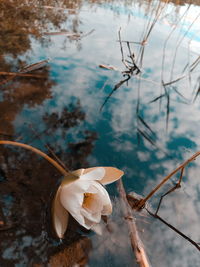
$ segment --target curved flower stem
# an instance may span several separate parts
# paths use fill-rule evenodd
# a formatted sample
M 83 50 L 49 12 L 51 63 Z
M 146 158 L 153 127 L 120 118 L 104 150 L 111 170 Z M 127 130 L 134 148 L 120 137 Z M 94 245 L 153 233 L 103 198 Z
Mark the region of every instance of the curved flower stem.
M 138 209 L 138 210 L 144 207 L 145 203 L 160 189 L 162 185 L 166 183 L 172 176 L 180 170 L 183 170 L 186 165 L 190 163 L 190 162 L 194 160 L 200 155 L 200 151 L 197 152 L 187 160 L 174 170 L 161 181 L 148 195 L 144 198 L 138 201 L 138 204 L 136 205 L 136 209 Z M 181 177 L 180 182 L 182 178 L 183 177 Z M 180 187 L 180 184 L 179 185 Z
M 36 148 L 29 145 L 13 141 L 1 140 L 0 143 L 0 145 L 10 145 L 15 146 L 22 147 L 35 153 L 39 155 L 45 159 L 53 165 L 61 174 L 65 176 L 66 175 L 69 173 L 58 163 L 53 159 L 46 154 L 40 150 Z

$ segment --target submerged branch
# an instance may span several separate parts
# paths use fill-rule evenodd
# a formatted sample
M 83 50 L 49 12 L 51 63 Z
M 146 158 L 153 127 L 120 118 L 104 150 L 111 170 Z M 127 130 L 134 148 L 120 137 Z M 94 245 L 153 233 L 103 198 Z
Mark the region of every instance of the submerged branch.
M 122 200 L 123 200 L 123 205 L 124 217 L 127 218 L 127 222 L 130 234 L 131 244 L 135 254 L 137 262 L 138 262 L 140 267 L 150 267 L 150 266 L 144 247 L 142 242 L 139 236 L 135 221 L 134 217 L 132 216 L 133 212 L 127 200 L 126 194 L 121 178 L 118 182 L 118 190 Z
M 43 75 L 31 74 L 21 73 L 9 72 L 5 72 L 1 71 L 0 74 L 0 75 L 5 76 L 12 76 L 27 77 L 41 78 L 45 78 L 44 77 Z

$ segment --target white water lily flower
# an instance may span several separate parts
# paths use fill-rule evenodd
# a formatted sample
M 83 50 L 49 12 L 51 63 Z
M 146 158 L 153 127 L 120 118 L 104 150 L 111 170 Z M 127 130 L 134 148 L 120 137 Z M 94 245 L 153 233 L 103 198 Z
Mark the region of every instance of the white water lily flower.
M 111 183 L 119 179 L 124 173 L 116 168 L 108 167 L 93 167 L 95 168 L 82 169 L 74 171 L 68 174 L 63 180 L 57 191 L 56 195 L 54 199 L 53 207 L 52 211 L 54 228 L 56 233 L 59 238 L 63 238 L 65 232 L 67 228 L 69 213 L 71 214 L 78 223 L 87 229 L 91 229 L 99 231 L 98 224 L 100 221 L 102 215 L 107 215 L 111 214 L 112 210 L 112 206 L 109 195 L 103 185 Z

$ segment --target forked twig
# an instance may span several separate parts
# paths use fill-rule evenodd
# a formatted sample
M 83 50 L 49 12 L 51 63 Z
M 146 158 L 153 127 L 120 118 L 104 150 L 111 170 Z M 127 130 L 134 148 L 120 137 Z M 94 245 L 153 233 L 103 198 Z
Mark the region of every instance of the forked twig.
M 115 91 L 119 88 L 125 83 L 129 84 L 128 83 L 128 82 L 133 75 L 138 75 L 141 71 L 135 62 L 135 58 L 134 53 L 132 53 L 129 42 L 126 42 L 129 54 L 127 59 L 125 59 L 124 54 L 123 47 L 121 39 L 121 27 L 118 32 L 118 36 L 119 40 L 121 55 L 121 60 L 125 67 L 125 70 L 123 71 L 122 72 L 123 77 L 125 77 L 124 79 L 119 81 L 114 87 L 110 93 L 106 98 L 100 108 L 100 112 L 101 112 L 103 108 L 110 98 Z
M 175 190 L 180 188 L 182 186 L 180 185 L 182 180 L 183 174 L 185 168 L 184 166 L 181 170 L 181 172 L 178 183 L 174 184 L 176 185 L 174 186 L 164 194 L 160 197 L 159 203 L 156 210 L 155 214 L 156 216 L 160 208 L 163 198 L 169 194 L 175 191 Z
M 185 167 L 184 165 L 181 169 L 181 171 L 179 179 L 177 183 L 173 187 L 160 197 L 160 199 L 156 210 L 155 213 L 151 212 L 146 206 L 145 209 L 151 216 L 152 216 L 157 219 L 158 219 L 181 236 L 188 241 L 193 245 L 200 251 L 200 247 L 199 244 L 187 236 L 179 230 L 159 216 L 158 213 L 159 210 L 163 199 L 164 197 L 173 192 L 177 189 L 181 187 L 181 184 L 180 186 L 183 176 L 183 174 Z M 137 209 L 138 202 L 139 200 L 130 195 L 127 195 L 129 201 L 129 205 L 133 208 L 131 209 Z
M 192 244 L 200 251 L 200 246 L 193 240 L 184 234 L 176 228 L 167 222 L 162 218 L 158 215 L 158 212 L 160 208 L 163 198 L 169 194 L 173 192 L 177 189 L 181 187 L 181 183 L 183 176 L 183 174 L 185 167 L 184 165 L 181 169 L 180 178 L 179 176 L 179 181 L 173 187 L 160 197 L 160 199 L 155 213 L 153 213 L 149 210 L 146 208 L 145 208 L 150 215 L 158 219 L 169 227 L 180 235 Z
M 183 174 L 183 170 L 187 164 L 188 165 L 191 162 L 195 160 L 200 154 L 200 151 L 198 151 L 178 167 L 174 170 L 161 181 L 146 197 L 138 201 L 138 205 L 137 203 L 136 207 L 138 210 L 144 207 L 146 202 L 160 189 L 163 185 L 164 184 L 176 173 L 180 170 L 181 170 L 181 175 L 178 184 L 177 188 L 180 187 L 180 183 L 182 179 Z

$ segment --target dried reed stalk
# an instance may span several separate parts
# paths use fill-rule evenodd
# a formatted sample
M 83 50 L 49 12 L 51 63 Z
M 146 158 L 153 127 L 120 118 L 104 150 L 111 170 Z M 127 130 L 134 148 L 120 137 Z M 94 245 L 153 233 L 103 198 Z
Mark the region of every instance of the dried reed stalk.
M 120 178 L 117 183 L 119 193 L 121 197 L 122 201 L 124 216 L 126 219 L 127 217 L 127 222 L 130 234 L 131 245 L 135 255 L 137 261 L 140 267 L 150 267 L 150 266 L 144 247 L 142 242 L 139 236 L 135 220 L 133 216 L 133 212 L 134 212 L 131 208 L 127 200 L 126 193 L 123 184 L 122 180 Z

